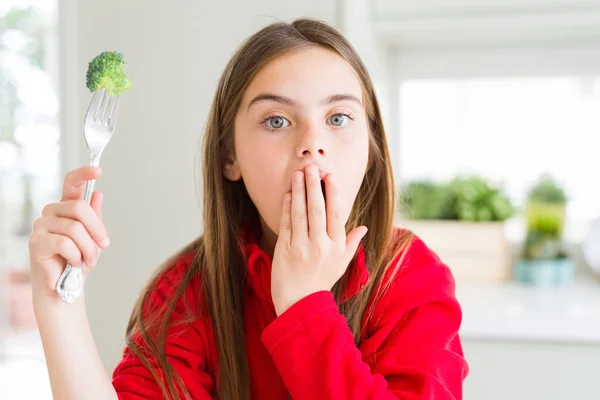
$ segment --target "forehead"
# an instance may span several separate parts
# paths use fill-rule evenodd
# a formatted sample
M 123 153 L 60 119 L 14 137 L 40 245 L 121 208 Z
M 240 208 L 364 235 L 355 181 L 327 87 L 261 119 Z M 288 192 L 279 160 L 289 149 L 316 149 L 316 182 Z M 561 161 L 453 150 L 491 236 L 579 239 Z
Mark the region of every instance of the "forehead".
M 256 95 L 260 93 L 270 93 L 287 96 L 292 98 L 300 103 L 311 103 L 318 102 L 330 95 L 344 93 L 351 94 L 362 99 L 362 91 L 360 81 L 355 71 L 350 64 L 335 52 L 319 47 L 311 47 L 306 49 L 296 50 L 281 56 L 266 64 L 257 74 L 247 89 L 242 102 L 247 103 Z

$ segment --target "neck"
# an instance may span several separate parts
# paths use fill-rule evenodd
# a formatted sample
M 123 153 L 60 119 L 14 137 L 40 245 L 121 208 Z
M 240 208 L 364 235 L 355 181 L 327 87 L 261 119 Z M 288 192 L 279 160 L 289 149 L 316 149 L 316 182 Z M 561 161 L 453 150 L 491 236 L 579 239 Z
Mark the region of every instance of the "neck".
M 261 216 L 260 221 L 262 232 L 261 237 L 259 243 L 260 246 L 263 251 L 268 254 L 271 259 L 273 258 L 274 251 L 278 236 L 269 228 Z

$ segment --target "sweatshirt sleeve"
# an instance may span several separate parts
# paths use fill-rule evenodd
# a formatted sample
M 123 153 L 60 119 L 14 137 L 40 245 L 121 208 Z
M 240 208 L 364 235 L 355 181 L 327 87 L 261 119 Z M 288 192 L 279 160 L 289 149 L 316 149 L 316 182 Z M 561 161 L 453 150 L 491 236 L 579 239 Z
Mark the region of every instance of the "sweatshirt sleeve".
M 406 262 L 410 264 L 395 277 L 389 289 L 375 306 L 373 314 L 368 320 L 366 336 L 358 348 L 344 316 L 340 312 L 331 292 L 325 291 L 312 294 L 296 303 L 263 330 L 262 340 L 272 357 L 291 395 L 295 400 L 322 399 L 368 400 L 375 399 L 432 400 L 462 400 L 462 384 L 468 370 L 458 333 L 462 318 L 461 309 L 454 295 L 454 280 L 448 268 L 417 239 L 407 256 Z
M 196 400 L 207 400 L 212 399 L 215 388 L 213 377 L 207 371 L 207 359 L 210 354 L 208 347 L 208 333 L 200 321 L 189 323 L 183 321 L 187 310 L 197 302 L 194 291 L 190 289 L 186 291 L 178 303 L 169 321 L 169 326 L 166 339 L 165 350 L 167 360 L 188 390 L 191 397 Z M 154 376 L 137 355 L 132 352 L 130 347 L 126 347 L 121 360 L 114 370 L 112 382 L 120 400 L 134 400 L 163 399 L 162 391 Z M 177 284 L 182 277 L 181 265 L 176 265 L 174 272 L 165 274 L 160 280 L 157 286 L 149 296 L 148 307 L 161 307 L 175 292 Z M 156 362 L 151 362 L 152 367 L 164 384 L 164 373 L 158 366 Z M 131 339 L 140 345 L 144 345 L 140 335 L 136 335 Z

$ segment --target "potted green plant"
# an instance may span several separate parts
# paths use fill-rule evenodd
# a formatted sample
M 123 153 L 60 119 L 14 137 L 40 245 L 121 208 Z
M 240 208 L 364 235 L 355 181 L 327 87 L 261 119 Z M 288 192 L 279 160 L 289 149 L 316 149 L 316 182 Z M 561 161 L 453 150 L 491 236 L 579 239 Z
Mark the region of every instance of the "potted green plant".
M 514 270 L 515 278 L 519 281 L 538 285 L 563 284 L 570 282 L 573 278 L 575 269 L 574 260 L 566 252 L 563 241 L 563 234 L 565 219 L 567 198 L 564 190 L 550 175 L 542 175 L 530 190 L 528 194 L 525 215 L 527 231 L 520 259 L 515 263 Z
M 451 268 L 456 279 L 461 281 L 480 282 L 492 282 L 510 279 L 510 269 L 511 265 L 509 248 L 504 229 L 504 221 L 513 215 L 513 206 L 501 189 L 492 185 L 480 176 L 459 176 L 449 181 L 441 182 L 430 180 L 418 180 L 409 182 L 400 188 L 399 215 L 399 224 L 413 232 L 438 254 L 441 259 Z

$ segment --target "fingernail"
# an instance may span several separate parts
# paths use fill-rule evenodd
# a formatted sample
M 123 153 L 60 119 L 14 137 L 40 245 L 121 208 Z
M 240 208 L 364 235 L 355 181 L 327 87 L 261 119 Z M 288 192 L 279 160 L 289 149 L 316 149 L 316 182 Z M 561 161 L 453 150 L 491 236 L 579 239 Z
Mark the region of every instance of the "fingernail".
M 303 178 L 303 172 L 296 172 L 294 178 L 296 182 L 301 182 Z
M 110 239 L 107 237 L 103 239 L 100 244 L 101 246 L 101 247 L 105 248 L 109 246 L 110 244 Z
M 89 266 L 93 268 L 94 267 L 97 265 L 98 259 L 96 259 L 92 261 Z

